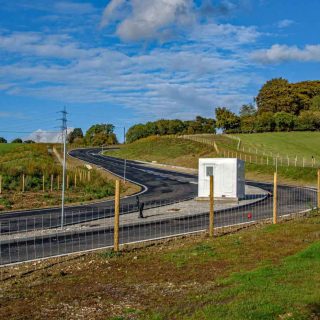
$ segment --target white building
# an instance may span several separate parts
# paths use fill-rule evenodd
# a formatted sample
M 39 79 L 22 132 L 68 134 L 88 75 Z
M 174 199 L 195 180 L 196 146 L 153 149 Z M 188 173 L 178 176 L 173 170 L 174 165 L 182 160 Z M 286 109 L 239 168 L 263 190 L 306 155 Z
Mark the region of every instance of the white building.
M 237 200 L 245 198 L 245 166 L 244 161 L 234 158 L 199 158 L 198 185 L 198 195 L 199 199 L 203 198 L 205 199 L 209 197 L 210 189 L 210 176 L 214 175 L 214 197 L 219 198 L 228 198 Z

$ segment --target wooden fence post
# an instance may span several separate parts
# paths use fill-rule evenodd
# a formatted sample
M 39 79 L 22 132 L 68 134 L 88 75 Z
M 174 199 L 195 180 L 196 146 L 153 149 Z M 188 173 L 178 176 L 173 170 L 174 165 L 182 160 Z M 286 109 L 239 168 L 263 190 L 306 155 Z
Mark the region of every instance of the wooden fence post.
M 77 186 L 77 173 L 75 173 L 74 182 L 75 189 Z
M 67 191 L 69 188 L 69 175 L 67 175 L 67 179 L 65 180 L 67 180 L 66 187 Z
M 117 252 L 119 251 L 119 218 L 120 200 L 120 180 L 116 180 L 115 183 L 115 204 L 114 223 L 114 251 Z
M 212 176 L 210 176 L 210 207 L 209 224 L 209 236 L 212 237 L 214 236 L 214 177 Z
M 22 191 L 24 194 L 25 190 L 25 176 L 23 173 L 22 178 Z
M 57 179 L 57 190 L 60 190 L 60 177 L 58 174 Z
M 2 176 L 0 176 L 0 194 L 2 194 Z
M 51 193 L 53 190 L 53 183 L 54 177 L 52 173 L 51 175 L 51 183 L 50 187 Z
M 320 208 L 320 169 L 318 169 L 318 176 L 317 191 L 318 191 L 317 194 L 317 206 L 319 210 Z
M 273 224 L 276 224 L 277 222 L 277 172 L 274 172 L 274 180 L 273 197 Z
M 42 182 L 42 191 L 45 192 L 45 176 L 43 173 Z

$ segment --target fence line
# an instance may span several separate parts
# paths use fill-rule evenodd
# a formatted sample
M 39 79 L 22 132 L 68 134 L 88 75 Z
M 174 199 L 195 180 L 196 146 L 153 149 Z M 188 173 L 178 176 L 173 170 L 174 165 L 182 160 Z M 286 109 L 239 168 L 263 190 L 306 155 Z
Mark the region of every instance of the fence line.
M 217 135 L 203 134 L 199 134 L 195 135 L 182 135 L 178 137 L 209 145 L 214 147 L 214 149 L 218 156 L 223 157 L 238 157 L 242 160 L 252 163 L 262 165 L 275 165 L 276 161 L 279 166 L 294 167 L 303 167 L 317 168 L 320 164 L 320 163 L 315 157 L 311 157 L 309 160 L 304 157 L 298 157 L 297 155 L 293 158 L 288 155 L 282 155 L 264 151 L 262 153 L 257 147 L 246 147 L 244 146 L 240 147 L 236 147 L 231 145 L 230 148 L 234 147 L 234 150 L 224 147 L 220 145 L 219 148 L 216 142 L 225 142 L 224 137 L 218 138 L 217 139 Z M 231 139 L 239 141 L 236 137 L 231 138 L 230 135 L 228 135 Z
M 134 198 L 124 199 L 115 202 L 115 206 L 104 207 L 94 206 L 88 206 L 77 209 L 69 208 L 65 213 L 64 228 L 60 229 L 61 221 L 60 211 L 39 212 L 39 214 L 31 216 L 26 215 L 15 218 L 10 216 L 0 217 L 0 261 L 1 265 L 85 251 L 114 246 L 114 250 L 120 250 L 123 245 L 130 243 L 147 241 L 179 235 L 205 231 L 214 236 L 219 230 L 226 231 L 238 226 L 267 221 L 275 223 L 286 217 L 311 210 L 320 205 L 320 173 L 318 173 L 318 190 L 314 189 L 279 185 L 275 175 L 274 184 L 270 184 L 247 182 L 246 197 L 238 201 L 228 201 L 216 199 L 209 197 L 208 201 L 199 201 L 194 198 L 170 200 L 154 200 L 141 197 L 140 202 L 144 202 L 146 208 L 143 212 L 144 218 L 139 218 L 139 209 Z M 213 177 L 211 193 L 213 195 Z M 115 213 L 119 212 L 115 219 Z

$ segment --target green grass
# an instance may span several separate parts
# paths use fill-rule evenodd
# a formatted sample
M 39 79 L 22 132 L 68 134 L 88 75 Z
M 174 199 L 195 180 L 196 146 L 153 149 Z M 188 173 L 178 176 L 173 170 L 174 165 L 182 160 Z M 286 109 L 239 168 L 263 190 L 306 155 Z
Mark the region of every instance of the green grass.
M 313 155 L 316 159 L 320 160 L 320 132 L 279 132 L 277 133 L 267 133 L 245 134 L 240 134 L 234 135 L 240 138 L 244 146 L 256 148 L 261 152 L 271 152 L 275 154 L 279 153 L 281 155 L 285 157 L 288 155 L 291 159 L 297 156 L 300 158 L 304 157 L 310 162 Z
M 196 167 L 199 156 L 212 152 L 213 148 L 205 144 L 179 138 L 163 137 L 148 137 L 122 147 L 118 150 L 111 151 L 107 151 L 107 154 L 111 156 L 129 159 L 148 161 L 154 161 L 173 164 L 190 167 Z
M 320 314 L 320 242 L 316 242 L 304 250 L 287 258 L 278 266 L 268 266 L 256 269 L 252 271 L 236 273 L 217 284 L 223 289 L 210 297 L 215 303 L 208 306 L 198 311 L 190 317 L 185 317 L 184 319 L 276 319 L 310 319 L 310 314 L 315 313 Z

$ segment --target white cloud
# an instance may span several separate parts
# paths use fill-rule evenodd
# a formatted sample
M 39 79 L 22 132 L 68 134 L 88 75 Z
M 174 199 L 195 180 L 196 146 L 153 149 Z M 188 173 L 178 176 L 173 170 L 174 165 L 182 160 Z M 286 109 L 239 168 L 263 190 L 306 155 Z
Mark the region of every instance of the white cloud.
M 163 41 L 168 39 L 176 32 L 176 28 L 184 27 L 185 28 L 195 22 L 196 16 L 193 0 L 159 0 L 155 1 L 145 0 L 132 0 L 129 4 L 129 8 L 127 16 L 118 24 L 116 33 L 124 41 L 150 40 L 157 39 Z M 105 9 L 101 24 L 103 26 L 107 25 L 111 20 L 113 15 L 118 15 L 120 10 L 123 10 L 123 6 L 128 4 L 126 2 L 119 0 L 112 0 Z
M 286 28 L 292 25 L 293 23 L 294 25 L 294 21 L 289 19 L 283 19 L 285 20 L 280 20 L 277 24 L 278 28 Z
M 316 62 L 320 61 L 320 45 L 307 45 L 301 49 L 296 46 L 291 46 L 275 44 L 269 49 L 265 49 L 256 51 L 251 54 L 251 56 L 255 61 L 266 64 L 271 63 L 278 63 L 290 61 L 312 62 L 312 61 Z
M 60 132 L 56 132 L 39 129 L 38 129 L 25 138 L 23 139 L 26 140 L 32 140 L 39 143 L 61 143 L 62 141 L 62 133 Z M 73 128 L 68 128 L 67 131 L 68 134 L 73 131 Z

